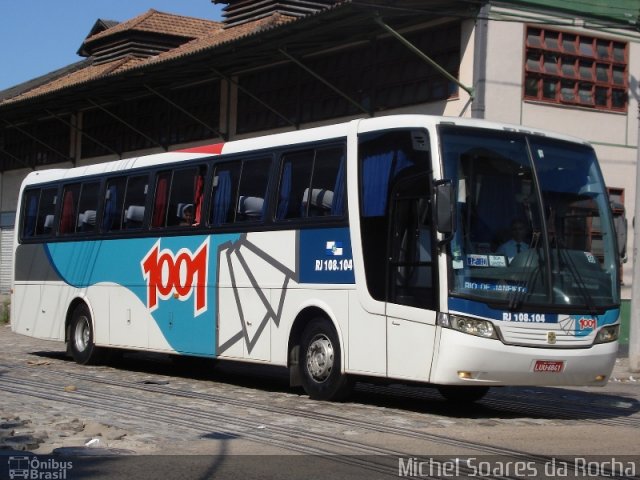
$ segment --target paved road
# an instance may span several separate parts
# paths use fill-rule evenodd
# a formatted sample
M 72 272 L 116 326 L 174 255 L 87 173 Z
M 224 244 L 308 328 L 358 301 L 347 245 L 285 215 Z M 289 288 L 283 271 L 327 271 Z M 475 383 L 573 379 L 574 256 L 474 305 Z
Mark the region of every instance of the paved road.
M 207 361 L 175 362 L 163 355 L 129 353 L 102 366 L 80 366 L 66 358 L 63 344 L 14 335 L 8 327 L 0 327 L 0 453 L 7 453 L 6 463 L 0 457 L 0 474 L 20 471 L 20 459 L 30 459 L 42 474 L 66 470 L 61 458 L 69 458 L 73 466 L 64 472 L 67 478 L 156 478 L 160 471 L 163 478 L 276 478 L 315 477 L 385 478 L 403 473 L 412 477 L 445 478 L 449 469 L 463 476 L 516 478 L 528 474 L 554 473 L 566 458 L 572 464 L 569 473 L 577 474 L 574 456 L 601 455 L 599 463 L 615 457 L 630 461 L 640 475 L 640 383 L 627 370 L 626 358 L 620 358 L 609 385 L 602 388 L 497 388 L 474 407 L 452 407 L 431 388 L 359 384 L 349 403 L 316 402 L 307 398 L 301 391 L 288 388 L 286 372 L 278 369 Z

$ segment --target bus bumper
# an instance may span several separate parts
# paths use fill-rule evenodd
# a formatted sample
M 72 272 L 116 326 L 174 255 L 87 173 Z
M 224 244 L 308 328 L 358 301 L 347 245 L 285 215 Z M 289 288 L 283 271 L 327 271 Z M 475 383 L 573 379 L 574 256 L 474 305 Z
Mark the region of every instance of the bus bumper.
M 430 382 L 434 384 L 451 385 L 468 385 L 472 384 L 490 386 L 508 385 L 519 386 L 601 386 L 606 384 L 614 367 L 618 346 L 618 341 L 595 345 L 589 348 L 564 349 L 556 348 L 540 348 L 506 345 L 499 340 L 485 339 L 447 329 L 441 329 L 439 349 L 431 373 Z

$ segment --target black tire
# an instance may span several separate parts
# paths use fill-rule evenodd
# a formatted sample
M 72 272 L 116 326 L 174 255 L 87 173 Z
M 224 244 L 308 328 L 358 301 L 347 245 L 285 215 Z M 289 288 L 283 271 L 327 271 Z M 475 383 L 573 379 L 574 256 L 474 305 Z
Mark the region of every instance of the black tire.
M 351 392 L 353 384 L 350 378 L 342 373 L 342 356 L 337 334 L 331 323 L 323 318 L 317 318 L 310 322 L 306 327 L 302 335 L 299 365 L 302 386 L 311 399 L 340 401 L 346 399 Z
M 67 348 L 73 358 L 78 364 L 87 365 L 99 363 L 104 357 L 104 350 L 96 346 L 94 342 L 94 334 L 91 315 L 87 306 L 83 303 L 74 308 L 69 326 L 67 337 Z
M 488 392 L 490 387 L 486 386 L 459 386 L 453 385 L 451 386 L 439 386 L 438 391 L 447 401 L 458 404 L 470 404 L 483 398 Z

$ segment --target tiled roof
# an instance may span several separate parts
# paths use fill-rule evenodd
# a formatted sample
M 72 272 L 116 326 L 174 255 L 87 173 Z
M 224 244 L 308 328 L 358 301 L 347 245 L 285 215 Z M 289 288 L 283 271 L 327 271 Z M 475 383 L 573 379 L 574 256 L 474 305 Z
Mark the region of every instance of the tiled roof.
M 67 75 L 38 86 L 13 97 L 5 99 L 6 102 L 18 102 L 26 98 L 35 97 L 55 91 L 67 87 L 103 77 L 126 70 L 141 63 L 144 63 L 145 59 L 133 57 L 127 57 L 113 62 L 89 66 L 80 70 L 75 71 Z M 0 105 L 5 102 L 0 101 Z
M 0 96 L 0 106 L 37 97 L 67 88 L 103 78 L 135 68 L 153 64 L 184 56 L 273 28 L 296 19 L 281 14 L 277 14 L 248 23 L 229 28 L 223 29 L 221 23 L 212 21 L 180 16 L 150 10 L 144 14 L 100 32 L 88 38 L 84 43 L 129 30 L 143 30 L 175 35 L 190 36 L 194 39 L 178 47 L 149 58 L 138 58 L 130 56 L 106 63 L 90 64 L 86 67 L 48 82 L 37 84 L 34 88 L 21 90 L 16 96 L 8 95 Z
M 214 35 L 203 36 L 168 52 L 165 52 L 149 60 L 149 64 L 158 61 L 162 61 L 170 58 L 183 56 L 192 53 L 219 45 L 261 32 L 295 20 L 295 18 L 279 14 L 273 15 L 253 22 L 240 25 L 218 32 Z
M 337 3 L 337 0 L 214 0 L 213 3 L 222 3 L 227 4 L 223 9 L 225 27 L 229 27 L 253 21 L 275 13 L 280 13 L 292 17 L 300 17 L 318 12 Z
M 133 30 L 151 32 L 184 37 L 189 38 L 196 38 L 213 33 L 222 28 L 222 23 L 209 20 L 171 14 L 152 9 L 139 16 L 111 27 L 87 38 L 84 43 L 92 42 L 105 37 L 129 30 Z
M 29 80 L 4 90 L 0 91 L 0 104 L 7 99 L 17 98 L 26 92 L 32 91 L 44 85 L 49 85 L 54 81 L 61 78 L 65 78 L 78 71 L 88 68 L 93 63 L 91 59 L 82 59 L 82 60 L 35 78 Z

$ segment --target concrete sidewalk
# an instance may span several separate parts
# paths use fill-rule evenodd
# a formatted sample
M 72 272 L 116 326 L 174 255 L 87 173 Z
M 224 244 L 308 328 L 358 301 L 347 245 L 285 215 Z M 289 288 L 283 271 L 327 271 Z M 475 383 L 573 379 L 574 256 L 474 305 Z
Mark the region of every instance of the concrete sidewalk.
M 610 380 L 610 382 L 615 382 L 634 383 L 640 386 L 640 372 L 629 372 L 628 345 L 624 344 L 619 346 L 618 355 L 616 361 Z

